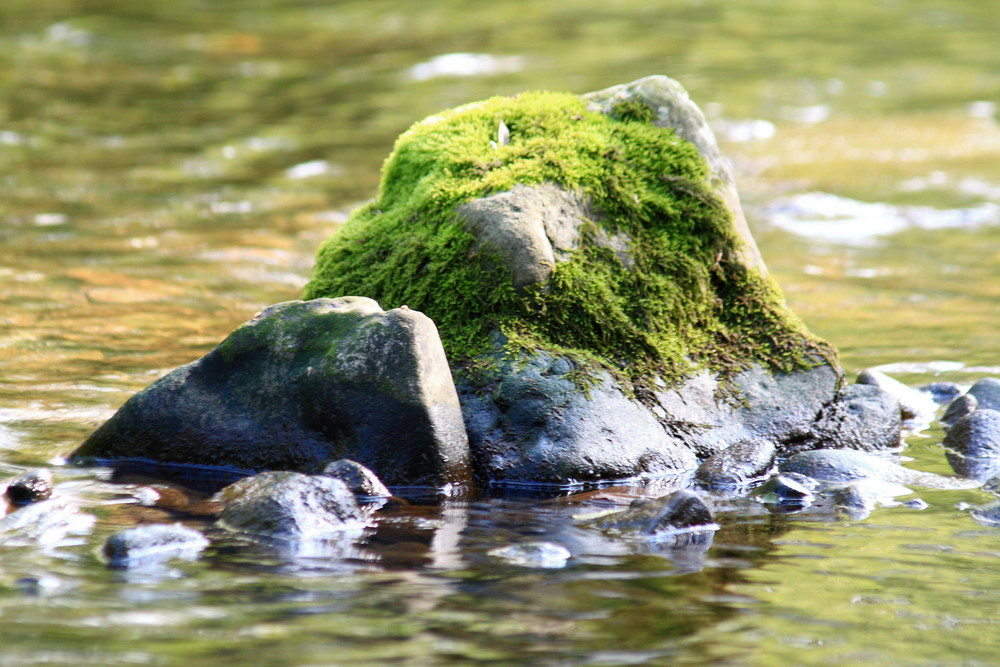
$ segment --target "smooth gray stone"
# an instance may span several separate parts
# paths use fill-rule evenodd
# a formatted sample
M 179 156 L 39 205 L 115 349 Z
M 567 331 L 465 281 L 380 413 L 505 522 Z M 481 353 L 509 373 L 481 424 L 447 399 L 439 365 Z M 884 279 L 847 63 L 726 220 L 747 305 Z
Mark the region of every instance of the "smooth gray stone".
M 889 394 L 898 401 L 903 419 L 914 420 L 914 419 L 929 420 L 933 415 L 936 406 L 930 395 L 908 386 L 880 371 L 875 369 L 868 369 L 861 372 L 858 377 L 856 383 L 876 386 Z
M 943 442 L 947 459 L 956 473 L 977 480 L 986 480 L 1000 472 L 1000 411 L 981 408 L 955 422 L 946 435 Z
M 521 567 L 532 568 L 555 569 L 564 567 L 571 556 L 570 551 L 561 545 L 549 542 L 529 542 L 490 550 L 487 555 L 500 559 L 510 564 Z
M 313 539 L 339 536 L 343 531 L 361 529 L 367 525 L 366 519 L 353 494 L 342 480 L 321 476 L 311 476 L 289 471 L 274 471 L 263 473 L 238 481 L 219 492 L 215 498 L 226 504 L 219 517 L 220 524 L 227 529 L 252 535 L 286 540 Z
M 804 440 L 792 446 L 796 449 L 854 449 L 866 451 L 875 451 L 897 449 L 901 443 L 902 418 L 898 402 L 895 398 L 877 386 L 856 384 L 845 387 L 833 402 L 824 407 Z
M 980 409 L 1000 410 L 1000 379 L 992 378 L 983 378 L 978 381 L 969 389 L 968 394 L 974 396 Z
M 115 533 L 107 539 L 103 547 L 103 553 L 112 567 L 137 567 L 157 563 L 176 558 L 193 559 L 210 543 L 200 531 L 178 524 L 156 524 L 140 526 Z
M 949 427 L 961 419 L 971 414 L 977 410 L 979 406 L 978 401 L 974 395 L 968 393 L 960 396 L 950 403 L 940 421 L 945 425 Z
M 357 462 L 346 459 L 342 459 L 327 465 L 323 470 L 322 475 L 338 479 L 344 482 L 354 495 L 373 497 L 387 497 L 392 495 L 388 489 L 378 478 L 374 473 Z
M 452 375 L 433 321 L 420 313 L 403 307 L 384 312 L 374 300 L 358 297 L 287 302 L 271 306 L 240 327 L 204 358 L 175 370 L 135 395 L 73 454 L 76 461 L 149 461 L 244 470 L 293 470 L 316 473 L 329 461 L 347 457 L 362 463 L 389 484 L 441 486 L 450 483 L 465 484 L 470 478 L 468 443 Z
M 596 526 L 605 529 L 611 529 L 618 532 L 649 536 L 680 530 L 697 528 L 714 529 L 714 519 L 710 510 L 698 495 L 688 490 L 679 490 L 665 497 L 654 499 L 636 499 L 627 510 L 600 517 L 595 522 Z

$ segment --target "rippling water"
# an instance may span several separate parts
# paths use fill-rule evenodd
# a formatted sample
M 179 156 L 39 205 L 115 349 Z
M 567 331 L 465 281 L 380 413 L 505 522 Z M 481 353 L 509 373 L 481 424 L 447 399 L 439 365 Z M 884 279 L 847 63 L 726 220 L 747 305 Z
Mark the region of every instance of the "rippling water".
M 730 157 L 762 252 L 792 306 L 814 330 L 838 345 L 849 374 L 877 364 L 910 384 L 1000 375 L 995 331 L 1000 320 L 1000 132 L 998 128 L 1000 15 L 990 3 L 967 0 L 548 3 L 524 1 L 361 2 L 152 0 L 134 4 L 99 0 L 5 0 L 0 15 L 0 473 L 57 463 L 134 392 L 172 368 L 197 358 L 266 304 L 298 297 L 318 245 L 377 185 L 379 165 L 399 131 L 434 111 L 484 97 L 538 88 L 586 92 L 658 72 L 680 79 L 708 113 Z M 710 543 L 685 547 L 615 540 L 579 526 L 573 518 L 627 501 L 629 488 L 575 498 L 506 497 L 426 504 L 386 512 L 375 530 L 312 555 L 251 546 L 204 525 L 178 490 L 173 509 L 137 505 L 136 486 L 107 483 L 105 470 L 57 469 L 58 493 L 98 518 L 92 531 L 39 537 L 42 546 L 0 545 L 0 664 L 497 664 L 994 664 L 1000 643 L 1000 534 L 955 507 L 992 501 L 985 491 L 916 490 L 928 509 L 881 508 L 862 521 L 819 511 L 775 515 L 748 501 L 713 499 L 720 527 Z M 139 571 L 109 570 L 96 555 L 102 539 L 124 525 L 177 519 L 206 529 L 214 544 L 202 558 Z M 489 555 L 494 548 L 543 539 L 561 544 L 572 553 L 563 569 L 520 568 Z M 930 427 L 909 438 L 913 467 L 947 473 L 938 430 Z

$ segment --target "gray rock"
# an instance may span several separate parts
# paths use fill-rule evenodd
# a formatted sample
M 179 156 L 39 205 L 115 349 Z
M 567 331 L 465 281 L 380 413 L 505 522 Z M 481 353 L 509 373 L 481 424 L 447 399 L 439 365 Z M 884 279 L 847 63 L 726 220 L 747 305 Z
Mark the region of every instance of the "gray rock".
M 982 409 L 996 410 L 1000 410 L 1000 379 L 992 378 L 983 378 L 974 384 L 967 393 L 975 397 L 978 403 L 978 407 Z
M 981 408 L 955 422 L 946 435 L 943 442 L 947 459 L 956 473 L 977 480 L 986 480 L 1000 472 L 1000 411 Z
M 599 517 L 594 523 L 597 527 L 622 533 L 649 536 L 681 530 L 703 528 L 710 531 L 716 527 L 711 512 L 699 496 L 688 490 L 679 490 L 665 497 L 654 499 L 636 499 L 627 510 Z
M 48 499 L 52 494 L 54 480 L 52 471 L 48 469 L 38 469 L 24 472 L 8 482 L 4 493 L 7 499 L 15 506 L 19 506 Z
M 378 478 L 374 473 L 357 462 L 345 459 L 329 463 L 323 470 L 322 475 L 342 480 L 355 495 L 373 497 L 388 497 L 392 495 L 388 489 Z
M 808 505 L 814 500 L 813 492 L 818 485 L 814 479 L 792 472 L 774 475 L 753 491 L 753 496 L 760 502 L 771 504 L 798 505 Z
M 343 531 L 360 529 L 367 525 L 366 519 L 353 494 L 341 480 L 323 476 L 310 476 L 288 471 L 265 472 L 239 481 L 220 491 L 215 498 L 226 504 L 219 517 L 220 524 L 227 529 L 257 536 L 287 540 L 309 539 L 314 540 L 341 535 Z
M 876 369 L 868 369 L 861 372 L 856 380 L 857 384 L 876 386 L 889 394 L 898 401 L 902 414 L 903 419 L 912 420 L 930 420 L 935 410 L 935 404 L 930 395 L 907 386 L 895 379 Z
M 836 507 L 846 510 L 851 517 L 858 520 L 866 517 L 879 505 L 887 506 L 897 504 L 892 499 L 899 496 L 912 494 L 912 490 L 900 484 L 876 478 L 860 478 L 845 484 L 831 485 L 822 491 L 822 495 L 830 498 Z
M 855 385 L 846 386 L 833 402 L 825 406 L 803 440 L 792 445 L 793 449 L 841 448 L 874 451 L 899 448 L 901 441 L 902 420 L 898 400 L 875 385 Z
M 208 540 L 197 530 L 178 524 L 157 524 L 140 526 L 118 532 L 109 537 L 103 546 L 103 553 L 112 567 L 139 567 L 158 563 L 176 558 L 193 559 L 209 544 Z
M 978 408 L 978 401 L 974 395 L 968 393 L 960 396 L 950 403 L 940 420 L 944 425 L 949 427 L 961 419 L 975 412 Z
M 707 486 L 736 486 L 762 476 L 768 472 L 773 465 L 777 451 L 775 444 L 769 440 L 759 439 L 752 439 L 738 442 L 715 454 L 699 466 L 695 476 L 698 481 Z
M 836 394 L 838 375 L 829 365 L 789 374 L 769 372 L 756 365 L 732 378 L 727 386 L 743 401 L 721 396 L 719 379 L 705 372 L 693 376 L 679 388 L 659 392 L 652 408 L 626 395 L 608 374 L 597 374 L 597 382 L 582 392 L 570 361 L 542 352 L 516 362 L 497 355 L 494 370 L 480 373 L 475 382 L 460 374 L 456 379 L 476 466 L 489 479 L 502 482 L 549 482 L 561 484 L 604 479 L 621 479 L 643 474 L 667 474 L 697 469 L 697 456 L 708 457 L 739 442 L 751 440 L 786 441 L 810 430 L 818 413 Z M 743 464 L 732 476 L 747 472 Z
M 534 568 L 555 569 L 564 567 L 571 556 L 570 551 L 563 546 L 549 542 L 529 542 L 489 550 L 488 555 L 519 567 Z
M 255 471 L 277 469 L 319 472 L 329 460 L 348 457 L 372 469 L 387 483 L 437 486 L 469 480 L 467 439 L 452 378 L 434 323 L 421 313 L 401 307 L 384 313 L 373 299 L 346 297 L 286 302 L 268 308 L 235 331 L 208 355 L 165 376 L 134 396 L 75 452 L 75 461 L 150 461 Z
M 903 484 L 909 484 L 938 489 L 961 489 L 974 488 L 978 484 L 968 480 L 955 478 L 909 469 L 890 460 L 870 453 L 855 450 L 841 449 L 822 449 L 796 454 L 779 465 L 779 470 L 783 473 L 797 473 L 816 480 L 826 486 L 866 479 L 872 479 Z

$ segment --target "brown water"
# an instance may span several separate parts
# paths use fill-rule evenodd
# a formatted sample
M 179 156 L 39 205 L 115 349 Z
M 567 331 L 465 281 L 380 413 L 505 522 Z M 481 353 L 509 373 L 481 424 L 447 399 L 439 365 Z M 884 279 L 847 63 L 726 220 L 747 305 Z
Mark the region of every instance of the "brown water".
M 945 379 L 965 384 L 1000 371 L 996 337 L 1000 314 L 1000 140 L 995 106 L 1000 100 L 1000 11 L 980 0 L 599 2 L 324 2 L 301 0 L 146 0 L 4 0 L 0 19 L 0 472 L 58 462 L 138 388 L 202 354 L 265 305 L 299 296 L 317 246 L 377 184 L 379 166 L 399 131 L 443 107 L 529 88 L 586 92 L 658 72 L 680 79 L 712 119 L 731 158 L 759 246 L 793 307 L 814 330 L 839 346 L 848 373 L 879 364 L 911 385 Z M 0 664 L 342 664 L 346 665 L 903 664 L 995 664 L 1000 641 L 1000 534 L 955 507 L 991 501 L 987 492 L 918 490 L 928 509 L 882 508 L 860 521 L 816 511 L 774 515 L 749 502 L 716 500 L 720 529 L 705 549 L 623 542 L 578 526 L 571 516 L 608 507 L 601 498 L 572 503 L 511 497 L 423 506 L 386 514 L 375 530 L 314 557 L 259 548 L 208 530 L 214 545 L 198 560 L 135 573 L 109 570 L 96 555 L 103 537 L 137 520 L 199 520 L 134 504 L 126 487 L 107 485 L 101 471 L 59 467 L 58 490 L 98 518 L 92 533 L 44 546 L 0 545 Z M 487 555 L 493 548 L 539 538 L 566 545 L 573 557 L 560 569 L 518 568 Z M 931 428 L 909 438 L 913 467 L 946 473 L 939 431 Z

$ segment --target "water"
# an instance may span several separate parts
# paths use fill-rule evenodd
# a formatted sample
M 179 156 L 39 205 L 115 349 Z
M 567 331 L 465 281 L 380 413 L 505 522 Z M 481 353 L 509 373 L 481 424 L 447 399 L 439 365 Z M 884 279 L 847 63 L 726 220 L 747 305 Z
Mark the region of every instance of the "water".
M 257 0 L 120 3 L 97 0 L 5 0 L 0 15 L 0 473 L 58 462 L 132 394 L 166 371 L 198 357 L 263 306 L 299 296 L 316 248 L 352 206 L 373 194 L 381 161 L 407 125 L 446 106 L 527 89 L 590 91 L 658 72 L 679 78 L 710 116 L 731 159 L 759 246 L 792 306 L 815 331 L 838 345 L 848 373 L 881 364 L 909 384 L 1000 375 L 995 332 L 1000 316 L 1000 158 L 998 41 L 1000 16 L 988 2 L 926 0 L 780 2 L 442 2 Z M 928 509 L 880 508 L 863 521 L 818 511 L 775 515 L 748 501 L 714 500 L 720 530 L 701 548 L 623 541 L 584 527 L 572 518 L 627 502 L 628 488 L 572 499 L 513 496 L 410 506 L 385 513 L 374 531 L 313 557 L 249 545 L 206 526 L 177 491 L 173 509 L 139 506 L 135 486 L 108 484 L 105 471 L 57 467 L 58 495 L 76 500 L 98 521 L 90 534 L 57 536 L 43 546 L 0 545 L 0 664 L 288 664 L 401 665 L 854 664 L 993 664 L 998 646 L 1000 533 L 955 507 L 991 501 L 984 491 L 915 490 Z M 108 569 L 96 555 L 104 536 L 137 521 L 178 521 L 206 529 L 214 544 L 200 559 L 137 572 Z M 522 568 L 490 555 L 492 550 L 539 539 L 560 544 L 572 553 L 564 568 Z M 947 473 L 938 429 L 911 434 L 907 454 L 918 469 Z M 858 215 L 864 220 L 847 238 L 837 223 Z

